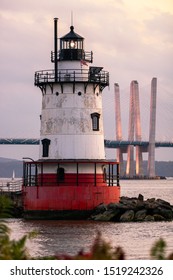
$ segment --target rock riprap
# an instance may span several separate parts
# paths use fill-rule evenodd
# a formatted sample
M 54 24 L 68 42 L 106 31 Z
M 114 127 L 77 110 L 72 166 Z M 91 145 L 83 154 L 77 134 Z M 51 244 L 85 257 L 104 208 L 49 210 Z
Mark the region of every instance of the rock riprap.
M 93 213 L 90 218 L 91 219 L 97 221 L 103 221 L 126 222 L 137 222 L 160 221 L 173 221 L 173 206 L 168 202 L 164 200 L 160 199 L 152 198 L 144 200 L 143 195 L 139 194 L 139 196 L 130 198 L 125 196 L 121 197 L 119 203 L 111 203 L 107 205 L 103 204 L 98 205 Z

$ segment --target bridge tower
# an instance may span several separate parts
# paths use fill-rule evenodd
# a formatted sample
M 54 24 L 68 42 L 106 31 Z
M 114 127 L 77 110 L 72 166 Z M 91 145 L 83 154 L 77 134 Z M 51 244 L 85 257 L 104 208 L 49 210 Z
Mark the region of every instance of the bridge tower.
M 116 131 L 116 140 L 118 141 L 122 141 L 122 128 L 121 117 L 120 100 L 120 93 L 119 86 L 116 82 L 114 85 L 115 101 L 115 113 Z M 120 166 L 120 175 L 124 175 L 123 172 L 123 152 L 122 148 L 118 148 L 116 149 L 117 155 L 117 161 L 119 162 Z
M 139 95 L 139 91 L 138 82 L 136 81 L 132 81 L 130 85 L 130 100 L 129 121 L 128 141 L 133 142 L 134 140 L 134 136 L 136 141 L 141 141 L 141 127 L 140 112 Z M 131 177 L 135 176 L 133 175 L 139 176 L 143 175 L 142 160 L 142 154 L 141 147 L 137 146 L 136 147 L 136 169 L 134 170 L 135 166 L 134 165 L 134 147 L 133 145 L 129 145 L 127 149 L 127 159 L 126 172 L 126 176 Z
M 102 105 L 102 92 L 105 87 L 109 85 L 109 72 L 103 71 L 103 67 L 90 66 L 93 61 L 93 53 L 84 51 L 84 38 L 76 33 L 73 26 L 70 27 L 70 31 L 64 36 L 60 38 L 60 48 L 58 51 L 57 24 L 58 20 L 54 18 L 54 52 L 52 52 L 51 59 L 54 65 L 54 69 L 38 71 L 35 74 L 35 85 L 41 89 L 42 95 L 42 103 L 41 122 L 39 160 L 35 162 L 25 162 L 24 169 L 24 187 L 25 195 L 24 199 L 25 211 L 25 216 L 42 215 L 53 218 L 58 217 L 66 212 L 70 213 L 78 211 L 88 212 L 92 210 L 101 203 L 107 203 L 119 201 L 120 190 L 119 185 L 119 170 L 117 162 L 110 162 L 105 159 L 103 118 Z M 115 174 L 117 179 L 115 184 Z M 33 172 L 33 165 L 35 168 Z
M 157 78 L 153 78 L 151 82 L 151 89 L 150 108 L 150 120 L 149 135 L 149 139 L 148 158 L 148 175 L 151 179 L 152 178 L 156 176 L 155 171 L 155 142 L 156 124 L 156 106 L 157 88 Z

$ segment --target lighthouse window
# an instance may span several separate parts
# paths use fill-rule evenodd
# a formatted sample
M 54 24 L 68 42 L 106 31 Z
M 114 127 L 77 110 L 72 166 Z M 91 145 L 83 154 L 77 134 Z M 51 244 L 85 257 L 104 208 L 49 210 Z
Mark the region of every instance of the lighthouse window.
M 41 151 L 43 151 L 42 156 L 44 157 L 48 157 L 49 155 L 49 147 L 51 140 L 50 140 L 46 138 L 41 141 L 43 146 L 43 150 Z
M 98 113 L 93 113 L 91 114 L 92 122 L 92 127 L 93 131 L 99 131 L 99 122 L 100 114 Z

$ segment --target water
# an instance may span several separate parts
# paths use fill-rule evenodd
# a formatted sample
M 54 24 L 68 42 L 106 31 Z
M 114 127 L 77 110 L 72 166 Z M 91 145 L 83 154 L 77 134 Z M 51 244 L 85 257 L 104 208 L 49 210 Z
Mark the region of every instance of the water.
M 112 247 L 121 246 L 124 250 L 126 255 L 126 259 L 150 259 L 150 251 L 152 244 L 161 237 L 164 238 L 167 243 L 167 253 L 168 253 L 173 251 L 173 222 L 165 222 L 121 223 L 105 222 L 83 221 L 27 221 L 20 219 L 9 219 L 9 225 L 12 231 L 11 237 L 16 239 L 20 237 L 24 234 L 34 230 L 38 232 L 37 237 L 27 243 L 29 251 L 32 256 L 39 256 L 59 254 L 63 254 L 67 253 L 73 255 L 80 251 L 83 248 L 85 252 L 89 251 L 93 243 L 95 236 L 99 230 L 102 234 L 103 238 L 107 241 L 111 243 Z M 126 181 L 121 181 L 121 195 L 130 196 L 128 197 L 138 196 L 139 193 L 143 194 L 145 199 L 153 197 L 157 198 L 161 198 L 173 204 L 173 180 L 155 180 L 143 181 L 141 180 L 135 181 L 124 180 Z

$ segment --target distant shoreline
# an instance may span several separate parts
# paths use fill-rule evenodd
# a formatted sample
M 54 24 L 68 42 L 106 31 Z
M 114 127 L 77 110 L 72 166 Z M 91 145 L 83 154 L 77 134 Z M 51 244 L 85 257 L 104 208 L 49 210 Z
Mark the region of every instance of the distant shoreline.
M 23 161 L 14 159 L 0 157 L 0 179 L 3 178 L 12 178 L 13 174 L 13 170 L 15 173 L 15 177 L 18 178 L 22 178 L 23 176 Z M 169 177 L 173 177 L 173 161 L 156 161 L 155 167 L 156 171 L 156 175 L 159 177 L 165 177 L 165 178 Z M 144 172 L 144 176 L 146 176 L 147 172 L 147 161 L 144 161 L 143 166 Z M 123 176 L 122 178 L 121 176 L 121 180 L 124 180 Z M 124 172 L 125 174 L 125 169 Z M 132 179 L 134 178 L 129 178 Z M 146 178 L 141 178 L 144 179 Z

